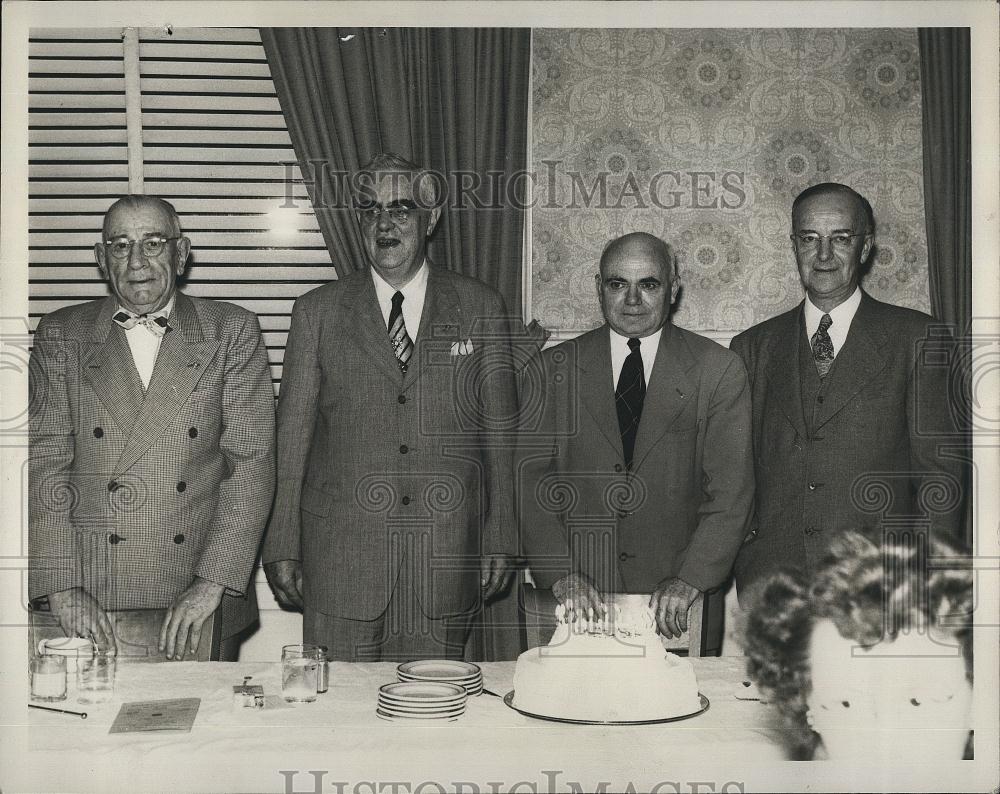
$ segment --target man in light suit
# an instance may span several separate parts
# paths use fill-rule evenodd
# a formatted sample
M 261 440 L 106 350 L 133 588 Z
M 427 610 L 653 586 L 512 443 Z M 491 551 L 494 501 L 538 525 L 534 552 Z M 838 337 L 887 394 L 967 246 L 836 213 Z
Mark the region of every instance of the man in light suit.
M 522 537 L 533 579 L 539 587 L 550 588 L 575 619 L 603 615 L 605 593 L 648 593 L 660 633 L 671 638 L 686 630 L 688 609 L 697 596 L 723 583 L 747 529 L 753 495 L 749 396 L 744 368 L 737 356 L 718 344 L 669 323 L 669 312 L 679 289 L 675 263 L 666 243 L 650 234 L 632 232 L 609 243 L 602 254 L 596 287 L 606 325 L 543 352 L 537 373 L 527 376 L 542 387 L 539 402 L 525 398 L 524 420 L 518 454 Z
M 508 339 L 486 321 L 506 315 L 502 297 L 485 284 L 431 264 L 425 257 L 426 243 L 442 212 L 432 179 L 415 164 L 385 152 L 360 170 L 357 212 L 368 266 L 299 297 L 294 306 L 278 407 L 278 490 L 262 553 L 266 573 L 280 603 L 303 609 L 303 641 L 327 646 L 332 658 L 352 661 L 438 657 L 461 658 L 474 611 L 507 584 L 516 547 L 512 514 L 511 446 L 502 435 L 517 425 L 516 393 Z
M 742 547 L 736 567 L 738 593 L 745 594 L 755 582 L 781 567 L 813 572 L 832 538 L 846 529 L 877 528 L 883 520 L 926 521 L 933 531 L 956 535 L 961 517 L 960 468 L 957 458 L 938 453 L 942 437 L 955 439 L 948 397 L 948 365 L 923 353 L 933 322 L 929 315 L 874 300 L 858 284 L 873 247 L 875 226 L 871 206 L 863 196 L 843 184 L 826 183 L 807 188 L 793 201 L 791 241 L 807 298 L 793 309 L 757 325 L 735 337 L 730 347 L 745 361 L 751 383 L 757 492 L 754 538 Z
M 235 658 L 237 634 L 256 619 L 257 607 L 250 578 L 274 489 L 273 390 L 257 319 L 252 313 L 227 303 L 189 297 L 176 290 L 176 280 L 184 271 L 190 248 L 173 206 L 153 196 L 128 195 L 113 203 L 104 218 L 102 241 L 94 245 L 97 264 L 112 289 L 109 297 L 58 310 L 39 321 L 32 353 L 30 454 L 30 598 L 45 599 L 65 634 L 90 637 L 106 648 L 117 645 L 106 612 L 125 609 L 166 608 L 158 646 L 171 659 L 197 650 L 204 621 L 215 612 L 222 625 L 222 658 Z

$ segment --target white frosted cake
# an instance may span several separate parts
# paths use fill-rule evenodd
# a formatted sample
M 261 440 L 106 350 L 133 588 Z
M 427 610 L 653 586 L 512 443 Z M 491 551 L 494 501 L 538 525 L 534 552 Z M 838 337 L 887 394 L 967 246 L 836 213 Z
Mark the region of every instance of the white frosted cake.
M 565 719 L 604 722 L 655 720 L 694 713 L 701 708 L 696 678 L 690 661 L 665 651 L 650 619 L 619 620 L 615 629 L 601 623 L 582 633 L 572 630 L 569 624 L 560 621 L 549 645 L 531 649 L 521 654 L 516 661 L 513 706 L 528 713 Z

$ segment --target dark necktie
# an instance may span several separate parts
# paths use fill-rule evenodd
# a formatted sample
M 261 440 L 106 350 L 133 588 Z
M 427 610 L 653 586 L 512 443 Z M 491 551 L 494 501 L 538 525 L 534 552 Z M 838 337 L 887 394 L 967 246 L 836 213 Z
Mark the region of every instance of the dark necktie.
M 813 335 L 811 341 L 814 360 L 820 377 L 824 379 L 831 367 L 834 359 L 834 347 L 828 331 L 832 324 L 832 319 L 829 314 L 823 314 L 817 330 Z
M 406 330 L 401 308 L 404 297 L 402 293 L 398 291 L 392 296 L 392 307 L 388 322 L 388 333 L 392 347 L 402 373 L 406 373 L 409 361 L 413 352 L 413 343 Z
M 126 330 L 130 330 L 138 325 L 142 325 L 153 334 L 161 337 L 171 329 L 167 318 L 159 314 L 149 315 L 137 315 L 124 309 L 119 309 L 113 316 L 114 322 Z
M 615 393 L 616 406 L 626 468 L 631 468 L 636 436 L 641 416 L 646 387 L 639 339 L 633 337 L 627 341 L 630 351 L 623 364 Z

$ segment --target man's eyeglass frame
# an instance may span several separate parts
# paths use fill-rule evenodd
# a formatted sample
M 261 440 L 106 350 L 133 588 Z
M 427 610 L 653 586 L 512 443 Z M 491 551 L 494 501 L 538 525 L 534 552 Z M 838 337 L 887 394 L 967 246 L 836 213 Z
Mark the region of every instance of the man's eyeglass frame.
M 151 235 L 138 241 L 123 237 L 102 241 L 110 250 L 112 257 L 121 260 L 128 259 L 131 255 L 134 245 L 138 242 L 143 255 L 147 257 L 155 257 L 162 253 L 168 242 L 182 239 L 181 235 L 168 237 L 160 235 Z M 116 250 L 116 246 L 123 243 L 127 243 L 128 247 L 124 251 Z M 148 246 L 152 246 L 152 250 L 148 250 Z

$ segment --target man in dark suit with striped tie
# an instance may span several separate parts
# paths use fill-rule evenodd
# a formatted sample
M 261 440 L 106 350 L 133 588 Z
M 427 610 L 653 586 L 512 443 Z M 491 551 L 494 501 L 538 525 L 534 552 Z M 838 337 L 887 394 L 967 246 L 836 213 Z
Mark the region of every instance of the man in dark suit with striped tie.
M 507 314 L 501 295 L 485 284 L 427 262 L 424 249 L 442 213 L 433 179 L 416 165 L 392 154 L 381 154 L 360 171 L 357 213 L 368 266 L 312 291 L 295 301 L 278 406 L 278 490 L 263 549 L 264 569 L 280 603 L 303 609 L 303 641 L 329 646 L 331 657 L 349 661 L 438 657 L 461 658 L 473 613 L 509 582 L 516 547 L 512 503 L 511 445 L 502 436 L 517 424 L 516 392 L 508 337 L 490 325 Z
M 791 241 L 806 298 L 793 309 L 753 327 L 734 338 L 731 347 L 746 363 L 752 391 L 756 481 L 755 528 L 737 558 L 736 577 L 741 600 L 753 584 L 781 567 L 813 572 L 833 537 L 846 529 L 876 528 L 885 520 L 900 520 L 950 535 L 957 534 L 961 519 L 960 459 L 942 453 L 938 445 L 956 438 L 948 394 L 948 365 L 933 355 L 924 355 L 925 342 L 940 346 L 943 337 L 933 335 L 930 315 L 877 301 L 858 286 L 874 245 L 875 221 L 870 203 L 861 195 L 842 183 L 824 183 L 807 188 L 793 201 Z
M 753 490 L 750 438 L 750 405 L 745 372 L 739 357 L 714 342 L 671 324 L 668 316 L 679 289 L 675 262 L 666 243 L 647 233 L 632 233 L 609 242 L 602 255 L 596 285 L 605 325 L 545 351 L 528 379 L 541 385 L 540 401 L 530 404 L 539 421 L 524 419 L 518 453 L 522 539 L 535 584 L 552 590 L 573 617 L 601 616 L 607 593 L 648 593 L 660 633 L 678 637 L 687 627 L 687 612 L 694 599 L 725 581 L 748 526 Z

